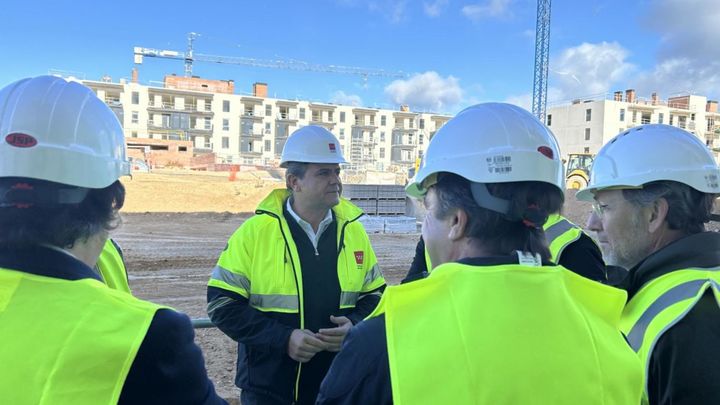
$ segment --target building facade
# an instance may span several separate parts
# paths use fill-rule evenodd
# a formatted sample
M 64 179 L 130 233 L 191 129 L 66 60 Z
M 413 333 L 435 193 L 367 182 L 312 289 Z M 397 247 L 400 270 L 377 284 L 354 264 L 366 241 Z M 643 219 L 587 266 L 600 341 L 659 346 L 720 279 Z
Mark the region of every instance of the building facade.
M 686 130 L 697 136 L 710 148 L 717 159 L 720 145 L 720 118 L 717 101 L 708 100 L 705 96 L 691 95 L 672 97 L 662 101 L 655 93 L 649 99 L 636 97 L 634 90 L 626 90 L 623 98 L 623 92 L 616 92 L 608 98 L 585 100 L 576 100 L 569 104 L 549 107 L 547 115 L 547 123 L 557 138 L 564 158 L 574 153 L 596 154 L 603 145 L 621 132 L 638 125 L 654 123 L 669 124 Z
M 277 166 L 286 140 L 292 132 L 306 125 L 319 125 L 328 129 L 338 138 L 351 170 L 387 170 L 393 167 L 405 169 L 414 165 L 417 158 L 422 157 L 430 138 L 451 116 L 412 112 L 404 107 L 399 111 L 292 100 L 267 98 L 267 85 L 259 83 L 254 84 L 252 96 L 235 94 L 233 81 L 220 81 L 167 76 L 162 86 L 156 87 L 143 85 L 133 81 L 117 83 L 106 81 L 82 81 L 114 110 L 123 125 L 127 139 L 136 143 L 142 139 L 190 141 L 195 153 L 214 152 L 218 163 Z

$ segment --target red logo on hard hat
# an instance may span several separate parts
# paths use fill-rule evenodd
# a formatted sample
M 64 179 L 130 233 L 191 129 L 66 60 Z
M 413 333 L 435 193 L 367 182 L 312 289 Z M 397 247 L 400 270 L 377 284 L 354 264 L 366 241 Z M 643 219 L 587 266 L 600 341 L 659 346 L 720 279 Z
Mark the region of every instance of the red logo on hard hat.
M 355 251 L 354 254 L 357 266 L 358 265 L 362 265 L 364 261 L 364 252 L 362 251 Z
M 550 159 L 554 159 L 554 154 L 551 148 L 547 146 L 539 146 L 537 150 L 543 155 L 548 158 Z
M 25 134 L 21 133 L 11 133 L 5 137 L 5 141 L 10 145 L 15 147 L 24 148 L 29 148 L 34 146 L 38 143 L 36 139 L 30 135 Z
M 334 143 L 329 143 L 328 146 L 329 146 L 329 150 L 330 152 L 335 153 L 336 151 L 336 147 Z

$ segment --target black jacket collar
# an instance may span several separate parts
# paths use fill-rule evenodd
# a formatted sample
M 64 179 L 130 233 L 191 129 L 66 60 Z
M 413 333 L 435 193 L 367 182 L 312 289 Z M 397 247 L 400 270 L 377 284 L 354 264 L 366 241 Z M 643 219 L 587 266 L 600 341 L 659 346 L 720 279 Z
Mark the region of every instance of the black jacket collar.
M 85 264 L 70 255 L 48 247 L 40 246 L 31 246 L 19 248 L 0 248 L 0 268 L 14 270 L 41 276 L 71 280 L 76 280 L 88 278 L 93 278 L 97 280 L 102 281 L 98 274 Z
M 720 266 L 720 233 L 712 232 L 703 232 L 681 238 L 669 244 L 645 258 L 630 270 L 628 276 L 623 284 L 628 293 L 628 300 L 645 284 L 669 272 L 690 268 L 710 268 Z

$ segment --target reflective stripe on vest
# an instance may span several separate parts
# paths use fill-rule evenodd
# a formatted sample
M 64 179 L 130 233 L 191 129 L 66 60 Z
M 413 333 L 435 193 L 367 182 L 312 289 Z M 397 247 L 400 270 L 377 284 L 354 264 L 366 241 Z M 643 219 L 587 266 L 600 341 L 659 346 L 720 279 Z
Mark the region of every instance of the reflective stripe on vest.
M 126 268 L 120 253 L 111 239 L 107 239 L 96 264 L 95 268 L 100 274 L 106 285 L 113 289 L 129 293 L 131 292 L 128 282 L 128 278 Z
M 426 403 L 493 404 L 522 404 L 539 402 L 557 404 L 638 404 L 642 390 L 642 371 L 640 362 L 619 332 L 617 322 L 625 302 L 626 292 L 581 277 L 559 266 L 530 267 L 517 264 L 493 266 L 473 266 L 448 262 L 437 267 L 428 278 L 385 289 L 378 315 L 384 309 L 393 401 L 397 405 Z
M 45 277 L 0 268 L 0 342 L 0 357 L 2 361 L 0 372 L 0 396 L 5 404 L 113 404 L 118 402 L 127 375 L 155 314 L 160 306 L 136 299 L 130 294 L 111 289 L 94 279 L 68 280 Z
M 651 358 L 655 346 L 664 333 L 684 318 L 692 309 L 708 288 L 712 288 L 720 295 L 720 268 L 718 269 L 689 269 L 679 270 L 668 273 L 653 280 L 644 286 L 640 290 L 630 301 L 626 307 L 621 322 L 621 326 L 631 347 L 638 355 L 643 363 L 647 377 Z M 647 379 L 644 393 L 647 395 Z
M 550 215 L 543 227 L 551 255 L 550 261 L 557 263 L 565 248 L 580 238 L 582 234 L 581 228 L 561 216 L 557 214 Z

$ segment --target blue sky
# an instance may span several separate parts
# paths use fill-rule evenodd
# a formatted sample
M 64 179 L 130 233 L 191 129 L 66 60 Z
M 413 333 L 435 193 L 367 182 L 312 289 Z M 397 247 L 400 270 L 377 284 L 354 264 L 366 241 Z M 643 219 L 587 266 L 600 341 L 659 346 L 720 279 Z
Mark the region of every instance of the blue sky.
M 0 72 L 0 85 L 27 76 L 47 73 L 49 69 L 74 71 L 84 78 L 97 80 L 106 73 L 116 81 L 131 74 L 134 46 L 185 51 L 187 32 L 200 33 L 195 43 L 195 53 L 268 59 L 300 60 L 311 63 L 364 67 L 406 72 L 406 79 L 370 78 L 365 84 L 359 76 L 195 62 L 194 74 L 206 78 L 235 80 L 237 92 L 249 92 L 254 81 L 268 82 L 270 96 L 393 108 L 404 103 L 416 110 L 454 113 L 465 106 L 482 101 L 511 101 L 528 107 L 532 88 L 536 2 L 531 0 L 420 0 L 210 1 L 199 2 L 133 1 L 113 2 L 67 1 L 45 2 L 7 0 L 3 2 L 3 23 L 0 27 L 0 49 L 6 62 Z M 662 98 L 689 91 L 718 99 L 720 92 L 720 9 L 716 0 L 569 1 L 555 0 L 552 5 L 550 103 L 633 87 L 644 97 L 657 90 Z M 183 74 L 183 61 L 147 57 L 139 69 L 140 82 L 161 81 L 165 74 Z

